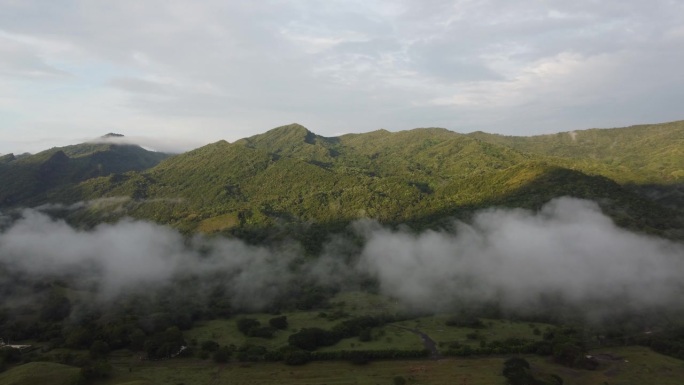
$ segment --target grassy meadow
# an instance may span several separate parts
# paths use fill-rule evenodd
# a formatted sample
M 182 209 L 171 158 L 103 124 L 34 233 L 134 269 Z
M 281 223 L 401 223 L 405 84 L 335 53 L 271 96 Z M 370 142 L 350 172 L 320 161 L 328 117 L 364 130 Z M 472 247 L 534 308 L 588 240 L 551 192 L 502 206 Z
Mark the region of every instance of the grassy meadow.
M 448 384 L 489 385 L 502 385 L 506 382 L 501 373 L 503 363 L 509 356 L 502 357 L 448 358 L 437 360 L 416 360 L 380 361 L 361 366 L 343 362 L 312 362 L 303 366 L 287 366 L 281 363 L 255 363 L 245 364 L 233 363 L 218 365 L 212 362 L 192 359 L 181 359 L 155 362 L 113 361 L 114 369 L 112 378 L 98 383 L 105 385 L 153 384 L 218 385 L 294 384 L 341 385 L 351 384 L 358 385 L 393 384 L 394 377 L 403 376 L 409 384 L 441 385 Z M 535 372 L 541 374 L 555 374 L 561 377 L 566 385 L 600 385 L 609 384 L 632 385 L 654 384 L 663 385 L 681 385 L 684 374 L 684 361 L 662 355 L 643 347 L 629 346 L 594 350 L 590 354 L 611 356 L 601 360 L 599 368 L 593 371 L 572 369 L 555 364 L 547 358 L 535 356 L 524 356 L 530 363 Z

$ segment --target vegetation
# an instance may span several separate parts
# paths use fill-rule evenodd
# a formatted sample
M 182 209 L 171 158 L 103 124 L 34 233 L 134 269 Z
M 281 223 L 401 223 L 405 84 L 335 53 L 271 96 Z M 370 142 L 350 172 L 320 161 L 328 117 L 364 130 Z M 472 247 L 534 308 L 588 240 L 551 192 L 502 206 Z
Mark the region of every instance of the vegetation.
M 603 175 L 621 183 L 651 183 L 668 184 L 684 182 L 684 121 L 670 123 L 634 126 L 625 128 L 584 130 L 529 137 L 517 137 L 487 134 L 480 132 L 471 134 L 471 136 L 490 143 L 502 145 L 528 153 L 549 156 L 561 164 L 590 174 Z
M 4 181 L 0 187 L 0 207 L 15 206 L 29 206 L 47 203 L 50 192 L 61 187 L 73 185 L 89 179 L 114 174 L 119 174 L 131 171 L 141 171 L 154 166 L 170 155 L 146 150 L 138 146 L 90 143 L 82 144 L 50 149 L 34 155 L 16 157 L 12 154 L 4 155 L 0 160 L 0 180 Z
M 675 238 L 684 237 L 681 209 L 681 184 L 684 180 L 683 122 L 674 123 L 607 130 L 591 130 L 527 138 L 507 137 L 477 133 L 466 135 L 435 128 L 396 132 L 381 131 L 330 138 L 317 136 L 298 124 L 285 126 L 230 144 L 223 140 L 165 160 L 153 167 L 163 156 L 130 146 L 81 145 L 50 150 L 30 157 L 0 163 L 0 179 L 12 181 L 0 188 L 0 208 L 55 203 L 99 202 L 60 213 L 71 221 L 85 226 L 113 220 L 124 215 L 169 224 L 186 232 L 220 233 L 260 243 L 292 237 L 304 244 L 309 252 L 316 255 L 327 233 L 343 230 L 350 221 L 368 216 L 390 225 L 407 224 L 415 228 L 445 226 L 452 217 L 467 218 L 473 210 L 494 205 L 537 209 L 552 198 L 565 195 L 595 200 L 621 226 Z
M 475 210 L 493 205 L 537 209 L 552 198 L 565 195 L 593 199 L 621 226 L 674 238 L 684 239 L 681 186 L 684 181 L 683 122 L 522 138 L 475 133 L 467 135 L 431 128 L 393 133 L 382 131 L 329 138 L 316 135 L 299 125 L 289 125 L 230 144 L 222 141 L 171 158 L 133 146 L 90 144 L 54 149 L 30 156 L 3 156 L 0 160 L 0 207 L 7 211 L 22 206 L 51 205 L 51 212 L 85 228 L 126 216 L 172 225 L 190 235 L 200 232 L 228 235 L 268 246 L 293 238 L 306 247 L 301 259 L 319 257 L 323 243 L 332 232 L 345 232 L 350 221 L 369 216 L 387 225 L 418 229 L 448 227 L 452 218 L 468 218 Z M 0 354 L 0 384 L 42 383 L 41 373 L 50 372 L 50 383 L 78 384 L 219 383 L 271 382 L 288 383 L 447 383 L 460 382 L 528 384 L 600 383 L 613 377 L 621 383 L 646 383 L 652 380 L 620 360 L 590 358 L 596 347 L 643 362 L 641 368 L 669 368 L 658 381 L 667 384 L 671 374 L 682 380 L 681 362 L 652 352 L 682 358 L 684 335 L 677 324 L 679 309 L 649 309 L 600 322 L 587 322 L 572 315 L 574 309 L 542 308 L 533 316 L 489 304 L 462 305 L 452 313 L 426 314 L 412 312 L 378 293 L 376 281 L 359 277 L 358 284 L 365 292 L 342 292 L 324 283 L 298 281 L 281 290 L 262 313 L 248 313 L 243 305 L 231 302 L 227 286 L 190 277 L 175 277 L 169 282 L 100 302 L 95 283 L 78 275 L 31 277 L 0 264 L 0 292 L 4 298 L 29 294 L 31 300 L 0 303 L 0 333 L 14 341 L 28 341 L 37 348 L 27 353 L 3 347 Z M 350 235 L 349 255 L 362 247 Z M 645 327 L 661 328 L 656 334 L 644 334 Z M 447 357 L 440 361 L 423 360 L 428 357 Z
M 77 385 L 81 377 L 79 368 L 50 362 L 32 362 L 18 366 L 0 374 L 0 383 L 7 385 L 46 385 L 50 384 L 59 385 Z
M 139 361 L 127 356 L 111 359 L 112 371 L 110 379 L 98 383 L 120 385 L 184 384 L 188 385 L 213 384 L 233 384 L 242 385 L 258 383 L 301 384 L 352 384 L 369 385 L 380 384 L 393 385 L 396 377 L 403 377 L 407 383 L 434 385 L 453 383 L 459 384 L 498 385 L 504 384 L 506 380 L 502 373 L 505 361 L 512 357 L 483 357 L 476 359 L 449 358 L 441 360 L 411 360 L 379 361 L 363 366 L 354 366 L 344 361 L 327 361 L 311 362 L 302 366 L 287 366 L 282 363 L 260 362 L 256 363 L 217 365 L 213 362 L 187 358 L 158 361 Z M 684 375 L 682 361 L 664 356 L 642 347 L 614 347 L 591 351 L 595 356 L 604 357 L 599 368 L 593 371 L 558 367 L 543 357 L 520 356 L 529 363 L 533 377 L 549 383 L 554 374 L 561 377 L 564 385 L 595 385 L 614 384 L 637 385 L 648 383 L 656 383 L 664 385 L 679 385 Z M 59 384 L 60 373 L 58 368 L 65 368 L 78 375 L 78 368 L 58 364 L 41 362 L 22 365 L 0 374 L 0 384 Z M 49 377 L 53 382 L 36 380 L 37 376 Z M 10 377 L 16 382 L 8 382 Z

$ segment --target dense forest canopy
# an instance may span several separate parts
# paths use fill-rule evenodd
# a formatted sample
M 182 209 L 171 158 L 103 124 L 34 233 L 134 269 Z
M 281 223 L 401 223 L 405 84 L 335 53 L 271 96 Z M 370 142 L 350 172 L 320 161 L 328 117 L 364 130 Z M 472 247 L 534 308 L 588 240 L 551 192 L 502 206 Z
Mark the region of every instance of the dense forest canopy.
M 0 178 L 7 182 L 0 186 L 0 210 L 22 207 L 63 207 L 72 209 L 53 212 L 83 226 L 128 216 L 168 224 L 186 233 L 222 233 L 261 241 L 284 231 L 304 238 L 341 229 L 354 219 L 371 218 L 387 224 L 408 224 L 417 228 L 433 228 L 454 217 L 467 218 L 474 210 L 494 206 L 519 207 L 537 209 L 554 197 L 569 196 L 594 200 L 621 226 L 675 238 L 682 236 L 681 206 L 684 177 L 684 122 L 611 129 L 578 131 L 530 137 L 509 137 L 482 133 L 460 134 L 436 127 L 397 132 L 380 131 L 323 138 L 295 123 L 231 143 L 220 141 L 177 156 L 154 153 L 133 145 L 86 144 L 56 149 L 0 163 Z

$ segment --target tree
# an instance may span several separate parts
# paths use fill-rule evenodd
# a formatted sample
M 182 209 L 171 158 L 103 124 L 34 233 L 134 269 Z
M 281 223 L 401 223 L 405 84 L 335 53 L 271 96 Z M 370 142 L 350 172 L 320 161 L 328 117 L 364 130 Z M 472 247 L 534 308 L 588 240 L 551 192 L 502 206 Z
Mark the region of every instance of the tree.
M 274 328 L 277 329 L 283 330 L 287 329 L 288 325 L 287 317 L 285 316 L 278 316 L 280 317 L 275 317 L 269 320 L 269 325 Z
M 357 365 L 365 365 L 369 363 L 371 359 L 368 353 L 364 351 L 351 351 L 349 357 L 351 363 Z
M 359 340 L 363 342 L 368 342 L 372 340 L 372 329 L 370 328 L 363 328 L 359 333 Z
M 90 362 L 85 365 L 81 368 L 81 375 L 83 379 L 87 382 L 97 379 L 102 379 L 106 378 L 110 376 L 112 370 L 112 366 L 108 362 L 104 361 L 96 361 L 94 362 Z
M 56 322 L 61 321 L 70 315 L 71 309 L 71 303 L 68 298 L 60 294 L 52 293 L 47 299 L 45 303 L 43 304 L 40 315 L 41 320 L 48 322 Z
M 96 340 L 91 346 L 89 352 L 91 358 L 96 359 L 101 359 L 106 358 L 110 351 L 109 345 L 105 342 L 101 340 Z
M 504 362 L 504 368 L 502 373 L 507 379 L 509 384 L 514 385 L 529 385 L 537 383 L 530 372 L 530 364 L 524 359 L 515 357 L 509 359 Z
M 331 346 L 339 342 L 340 338 L 338 333 L 333 332 L 313 327 L 315 328 L 304 328 L 299 332 L 291 335 L 288 339 L 289 345 L 297 347 L 304 350 L 312 351 L 321 346 Z
M 94 333 L 91 329 L 80 326 L 78 326 L 66 333 L 65 343 L 67 347 L 76 349 L 81 348 L 86 349 L 90 347 L 94 342 Z
M 6 368 L 7 364 L 20 362 L 21 358 L 21 353 L 19 349 L 5 347 L 5 348 L 0 349 L 0 373 Z
M 207 340 L 209 341 L 204 341 L 201 346 L 201 350 L 210 352 L 214 352 L 218 350 L 220 347 L 218 343 L 212 340 Z
M 269 339 L 273 337 L 274 329 L 270 327 L 258 327 L 250 329 L 248 335 L 251 337 L 256 337 Z
M 182 346 L 186 345 L 181 331 L 176 327 L 172 327 L 161 333 L 156 333 L 150 337 L 145 341 L 144 348 L 150 358 L 153 359 L 168 358 L 179 352 Z
M 507 378 L 507 380 L 510 385 L 562 385 L 563 381 L 559 376 L 555 375 L 542 374 L 541 376 L 544 380 L 535 377 L 532 373 L 529 363 L 523 358 L 514 357 L 507 360 L 504 363 L 503 375 Z
M 213 356 L 213 360 L 217 363 L 226 363 L 230 357 L 232 352 L 229 347 L 225 346 L 223 346 L 214 352 Z
M 584 353 L 580 347 L 570 342 L 565 342 L 555 345 L 553 348 L 553 354 L 555 361 L 565 366 L 574 367 L 579 365 L 585 357 Z
M 310 361 L 310 353 L 306 351 L 297 349 L 292 350 L 284 353 L 284 363 L 288 365 L 304 365 Z
M 237 321 L 237 327 L 239 331 L 245 335 L 249 336 L 252 329 L 255 329 L 261 326 L 261 324 L 258 320 L 251 318 L 242 318 Z

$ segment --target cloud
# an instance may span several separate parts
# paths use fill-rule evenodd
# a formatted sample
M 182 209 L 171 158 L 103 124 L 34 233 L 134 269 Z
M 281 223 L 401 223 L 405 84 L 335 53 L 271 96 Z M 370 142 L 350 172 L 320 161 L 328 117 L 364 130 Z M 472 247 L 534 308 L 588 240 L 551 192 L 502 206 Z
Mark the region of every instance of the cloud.
M 48 63 L 45 58 L 70 52 L 72 47 L 63 42 L 47 39 L 39 39 L 24 35 L 9 33 L 0 29 L 0 68 L 0 72 L 10 76 L 17 76 L 23 78 L 36 79 L 45 81 L 54 78 L 63 78 L 70 75 L 69 73 L 56 67 L 55 65 Z
M 561 197 L 550 202 L 537 213 L 521 210 L 488 210 L 478 213 L 470 224 L 458 223 L 454 232 L 432 231 L 418 234 L 374 228 L 363 232 L 368 237 L 359 265 L 378 277 L 383 292 L 401 299 L 412 306 L 430 310 L 449 307 L 455 303 L 498 302 L 508 309 L 522 310 L 539 308 L 545 299 L 557 296 L 568 305 L 578 305 L 589 311 L 589 304 L 598 304 L 604 309 L 641 309 L 645 307 L 676 305 L 684 289 L 680 278 L 684 270 L 684 245 L 629 232 L 614 225 L 593 202 Z
M 0 263 L 5 271 L 22 276 L 27 275 L 39 279 L 49 277 L 69 280 L 75 278 L 80 286 L 89 283 L 96 287 L 97 298 L 103 302 L 133 293 L 151 292 L 174 285 L 177 280 L 192 279 L 195 283 L 191 289 L 198 296 L 197 301 L 207 300 L 209 288 L 217 286 L 223 287 L 234 308 L 253 310 L 262 310 L 268 307 L 296 282 L 300 285 L 306 280 L 327 281 L 323 274 L 334 273 L 315 267 L 316 262 L 303 266 L 301 274 L 294 268 L 302 261 L 302 251 L 298 246 L 285 244 L 273 248 L 249 245 L 237 239 L 206 239 L 199 237 L 190 240 L 171 228 L 147 222 L 126 219 L 113 224 L 101 224 L 90 230 L 77 229 L 60 220 L 54 220 L 37 210 L 25 209 L 18 218 L 0 217 L 0 224 L 6 228 L 0 235 Z M 61 207 L 49 207 L 49 209 L 64 209 Z
M 108 198 L 103 198 L 86 201 L 82 201 L 67 205 L 59 203 L 47 203 L 33 208 L 32 210 L 41 212 L 62 211 L 70 211 L 79 210 L 84 208 L 109 209 L 111 210 L 114 207 L 118 208 L 124 204 L 131 201 L 131 197 L 106 197 Z
M 48 216 L 28 210 L 23 213 L 23 218 L 12 225 L 0 238 L 0 243 L 3 253 L 3 262 L 18 266 L 24 271 L 34 274 L 51 274 L 78 273 L 92 266 L 101 273 L 102 291 L 108 293 L 121 290 L 130 284 L 145 282 L 157 283 L 169 277 L 173 270 L 173 266 L 179 262 L 184 250 L 182 237 L 174 231 L 147 223 L 127 221 L 114 225 L 100 225 L 94 232 L 83 232 L 75 229 L 61 221 L 53 221 Z
M 618 228 L 593 202 L 561 197 L 550 202 L 538 212 L 515 209 L 490 209 L 477 213 L 470 223 L 455 222 L 454 230 L 415 232 L 384 228 L 376 222 L 364 219 L 351 225 L 356 236 L 335 235 L 324 245 L 322 254 L 314 259 L 304 257 L 301 246 L 290 242 L 268 246 L 253 246 L 236 239 L 196 237 L 189 239 L 170 228 L 142 221 L 126 220 L 113 224 L 102 224 L 91 230 L 79 230 L 34 210 L 27 210 L 10 224 L 10 218 L 4 216 L 5 229 L 0 235 L 0 262 L 9 270 L 39 277 L 54 276 L 78 277 L 79 282 L 96 282 L 102 300 L 123 294 L 173 285 L 180 279 L 190 280 L 197 301 L 206 300 L 210 287 L 221 286 L 234 307 L 255 310 L 266 309 L 292 289 L 308 281 L 339 289 L 357 289 L 371 278 L 377 280 L 381 293 L 398 300 L 408 308 L 423 311 L 450 311 L 466 304 L 498 303 L 503 309 L 521 312 L 544 310 L 548 301 L 578 308 L 592 316 L 657 307 L 680 308 L 684 286 L 680 279 L 684 271 L 684 245 Z
M 0 52 L 2 65 L 0 103 L 10 106 L 14 118 L 0 122 L 0 142 L 8 143 L 16 132 L 23 132 L 26 140 L 36 140 L 59 133 L 73 137 L 91 137 L 103 131 L 125 132 L 134 129 L 141 136 L 195 137 L 206 143 L 222 139 L 232 141 L 294 120 L 321 134 L 388 128 L 394 130 L 425 126 L 441 126 L 459 131 L 481 130 L 510 134 L 524 134 L 682 119 L 680 110 L 673 101 L 681 97 L 684 78 L 679 69 L 682 59 L 681 4 L 671 1 L 600 3 L 589 0 L 560 4 L 531 1 L 391 1 L 350 2 L 270 1 L 257 4 L 211 1 L 195 3 L 122 1 L 107 5 L 80 0 L 70 0 L 53 6 L 34 1 L 3 3 L 1 40 L 12 43 Z M 25 149 L 0 148 L 0 152 L 17 152 Z
M 205 145 L 200 141 L 193 138 L 169 137 L 151 137 L 136 135 L 116 137 L 112 136 L 108 137 L 100 137 L 92 139 L 88 139 L 87 142 L 96 143 L 109 143 L 127 145 L 137 145 L 152 151 L 171 153 L 181 153 Z

